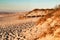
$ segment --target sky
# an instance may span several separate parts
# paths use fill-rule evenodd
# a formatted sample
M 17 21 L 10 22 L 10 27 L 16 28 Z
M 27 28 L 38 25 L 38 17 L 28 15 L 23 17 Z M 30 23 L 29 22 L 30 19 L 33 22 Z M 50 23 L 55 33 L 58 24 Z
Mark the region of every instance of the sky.
M 60 0 L 0 0 L 0 10 L 29 10 L 37 8 L 41 9 L 39 8 L 51 8 L 55 7 L 55 6 L 60 4 Z

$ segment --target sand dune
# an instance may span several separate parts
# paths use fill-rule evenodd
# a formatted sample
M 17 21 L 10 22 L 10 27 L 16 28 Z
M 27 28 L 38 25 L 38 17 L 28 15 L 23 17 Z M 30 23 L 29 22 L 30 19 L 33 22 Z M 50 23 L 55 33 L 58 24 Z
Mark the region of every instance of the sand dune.
M 12 14 L 0 14 L 0 29 L 1 31 L 0 31 L 1 32 L 0 35 L 2 35 L 2 37 L 0 38 L 2 40 L 6 38 L 6 40 L 8 39 L 8 40 L 60 40 L 60 9 L 35 9 L 29 12 L 17 12 Z M 43 16 L 43 15 L 45 15 Z M 22 13 L 23 13 L 23 14 Z M 25 13 L 25 14 L 24 13 Z M 24 14 L 24 15 L 23 15 Z M 5 35 L 6 34 L 6 35 Z M 9 34 L 9 35 L 8 35 Z M 7 38 L 8 37 L 8 38 Z

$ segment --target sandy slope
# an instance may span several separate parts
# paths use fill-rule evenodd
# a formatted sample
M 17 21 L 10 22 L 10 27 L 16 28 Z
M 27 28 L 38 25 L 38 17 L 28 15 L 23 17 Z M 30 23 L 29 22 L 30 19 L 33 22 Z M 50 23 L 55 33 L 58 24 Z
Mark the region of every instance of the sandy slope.
M 25 15 L 23 15 L 22 16 L 19 13 L 18 14 L 14 14 L 11 16 L 11 14 L 9 16 L 7 15 L 7 16 L 2 15 L 2 16 L 0 17 L 0 27 L 4 27 L 4 28 L 7 27 L 8 25 L 18 25 L 19 24 L 20 25 L 21 22 L 21 25 L 24 23 L 28 23 L 29 24 L 28 22 L 35 22 L 36 24 L 32 27 L 31 28 L 27 28 L 27 29 L 22 29 L 24 32 L 21 32 L 24 35 L 22 36 L 23 38 L 21 38 L 21 40 L 23 39 L 23 40 L 60 40 L 60 9 L 57 10 L 55 10 L 50 13 L 49 13 L 43 17 L 35 17 L 33 18 L 33 17 L 29 18 L 27 17 L 28 15 L 26 15 L 26 18 Z M 36 13 L 35 12 L 31 12 L 31 15 L 29 14 L 30 17 L 32 14 L 36 15 Z M 17 37 L 14 37 L 17 38 L 18 37 L 17 34 L 19 34 L 17 33 L 16 35 Z M 19 26 L 19 27 L 25 27 L 25 26 Z M 28 27 L 31 26 L 30 24 Z M 40 11 L 37 12 L 40 13 Z M 41 14 L 39 14 L 40 16 Z M 26 24 L 23 24 L 26 25 Z M 20 30 L 20 29 L 17 29 Z M 44 12 L 45 13 L 45 12 Z M 35 14 L 34 13 L 35 13 Z M 13 30 L 13 29 L 12 29 Z M 21 35 L 21 34 L 20 35 Z M 26 37 L 26 38 L 25 37 Z M 15 40 L 16 40 L 16 39 Z

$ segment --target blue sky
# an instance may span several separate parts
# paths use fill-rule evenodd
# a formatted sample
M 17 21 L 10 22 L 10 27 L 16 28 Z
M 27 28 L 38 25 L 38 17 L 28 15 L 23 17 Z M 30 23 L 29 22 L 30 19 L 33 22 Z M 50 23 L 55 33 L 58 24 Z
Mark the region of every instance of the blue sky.
M 55 7 L 55 6 L 60 4 L 60 0 L 0 0 L 0 10 L 28 10 L 38 8 L 51 8 Z

